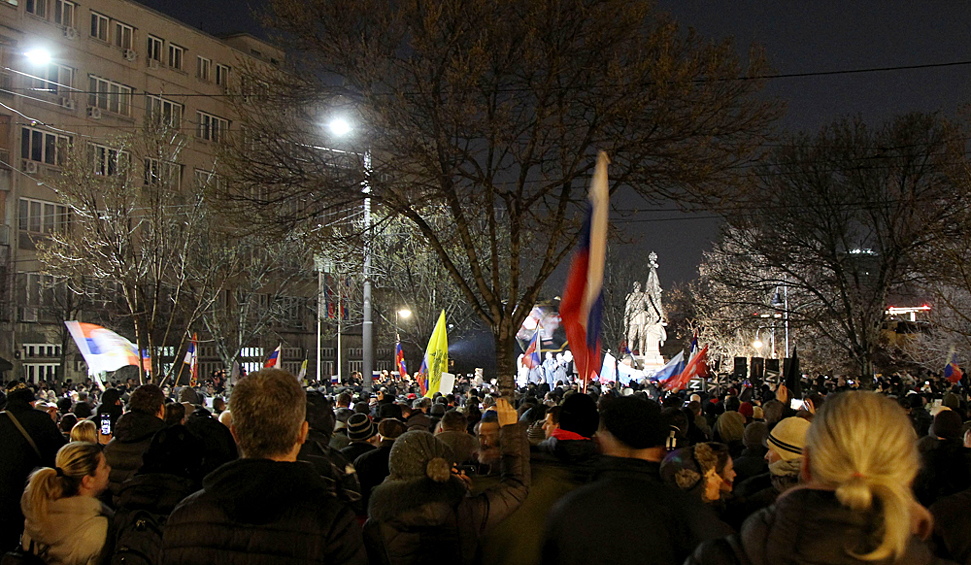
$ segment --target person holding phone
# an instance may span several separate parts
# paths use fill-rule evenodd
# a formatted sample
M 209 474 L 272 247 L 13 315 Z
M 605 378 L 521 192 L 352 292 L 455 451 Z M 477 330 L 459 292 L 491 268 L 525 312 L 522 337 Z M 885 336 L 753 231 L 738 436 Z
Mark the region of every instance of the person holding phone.
M 453 472 L 453 453 L 446 444 L 428 432 L 418 430 L 406 432 L 396 440 L 390 454 L 388 479 L 372 490 L 368 520 L 365 526 L 365 545 L 371 565 L 398 565 L 435 562 L 470 563 L 474 561 L 481 538 L 485 533 L 516 510 L 527 496 L 530 483 L 528 445 L 524 427 L 519 424 L 516 411 L 506 400 L 499 398 L 496 405 L 499 426 L 500 482 L 477 495 L 470 495 L 467 482 Z

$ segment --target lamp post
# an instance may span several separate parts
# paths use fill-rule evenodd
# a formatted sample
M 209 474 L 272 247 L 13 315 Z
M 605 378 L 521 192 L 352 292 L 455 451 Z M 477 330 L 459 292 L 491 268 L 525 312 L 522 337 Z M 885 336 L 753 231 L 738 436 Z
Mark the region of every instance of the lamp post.
M 406 308 L 397 309 L 395 313 L 395 336 L 396 342 L 400 342 L 400 338 L 398 330 L 399 328 L 398 324 L 399 320 L 399 316 L 404 319 L 408 319 L 412 315 L 412 311 L 405 307 Z
M 371 217 L 370 194 L 371 190 L 369 180 L 371 169 L 371 158 L 370 151 L 366 150 L 364 154 L 364 180 L 362 190 L 364 194 L 364 216 L 365 232 L 363 278 L 362 364 L 362 373 L 364 388 L 369 391 L 373 389 L 373 332 L 372 309 L 372 297 L 370 269 L 371 263 L 371 244 L 370 239 Z M 352 130 L 352 126 L 344 119 L 334 119 L 329 124 L 331 131 L 339 137 L 347 136 Z

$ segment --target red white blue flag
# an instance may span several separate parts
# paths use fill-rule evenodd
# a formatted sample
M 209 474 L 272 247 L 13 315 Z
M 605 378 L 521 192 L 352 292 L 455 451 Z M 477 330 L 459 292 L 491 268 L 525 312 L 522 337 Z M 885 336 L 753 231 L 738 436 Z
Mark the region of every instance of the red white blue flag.
M 402 345 L 400 341 L 396 343 L 395 360 L 395 364 L 401 378 L 405 378 L 407 375 L 407 371 L 404 358 Z
M 957 355 L 952 351 L 949 356 L 949 361 L 944 370 L 944 376 L 950 383 L 959 383 L 963 376 L 963 372 L 960 368 L 957 362 Z
M 269 356 L 267 360 L 264 365 L 265 368 L 269 368 L 276 367 L 279 363 L 279 361 L 282 344 L 280 344 Z
M 541 366 L 542 362 L 541 355 L 541 347 L 540 330 L 538 327 L 524 353 L 522 364 L 529 369 L 534 369 Z
M 601 366 L 600 353 L 601 348 L 600 335 L 602 320 L 603 301 L 602 292 L 608 218 L 609 195 L 607 177 L 607 167 L 609 160 L 605 152 L 600 152 L 589 192 L 589 207 L 577 248 L 574 253 L 560 308 L 560 313 L 578 374 L 585 382 L 595 377 Z

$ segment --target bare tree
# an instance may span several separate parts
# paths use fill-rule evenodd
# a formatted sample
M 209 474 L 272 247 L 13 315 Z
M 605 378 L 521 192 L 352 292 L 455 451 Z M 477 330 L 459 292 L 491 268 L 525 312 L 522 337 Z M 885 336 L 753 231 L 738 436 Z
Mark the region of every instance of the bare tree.
M 764 300 L 783 284 L 789 291 L 791 323 L 813 327 L 815 333 L 841 350 L 844 360 L 852 362 L 864 381 L 871 379 L 889 297 L 904 294 L 920 276 L 919 263 L 947 234 L 957 215 L 963 196 L 952 178 L 951 168 L 963 159 L 964 138 L 954 127 L 934 116 L 914 114 L 897 117 L 876 131 L 855 119 L 840 120 L 815 135 L 797 134 L 777 151 L 769 163 L 758 170 L 758 199 L 745 199 L 729 216 L 730 227 L 707 258 L 713 279 L 742 293 L 750 306 L 753 296 Z
M 123 306 L 139 349 L 153 352 L 152 374 L 155 381 L 162 379 L 161 347 L 175 342 L 181 344 L 185 330 L 214 297 L 214 273 L 193 271 L 189 252 L 210 216 L 206 212 L 207 202 L 202 193 L 191 187 L 180 187 L 179 157 L 186 144 L 186 138 L 175 128 L 163 123 L 154 123 L 141 131 L 116 137 L 106 144 L 76 143 L 62 172 L 52 183 L 60 201 L 70 209 L 70 220 L 51 233 L 49 240 L 38 245 L 38 254 L 48 273 L 66 280 L 72 292 L 111 303 L 119 300 Z M 140 368 L 140 379 L 146 379 Z
M 264 218 L 290 229 L 335 208 L 362 201 L 362 181 L 376 204 L 413 224 L 427 253 L 435 255 L 467 303 L 494 335 L 500 384 L 509 389 L 514 381 L 515 333 L 537 300 L 545 282 L 576 245 L 589 181 L 599 149 L 611 155 L 611 192 L 626 186 L 649 198 L 677 196 L 682 201 L 724 193 L 737 183 L 740 166 L 758 159 L 768 126 L 779 114 L 779 105 L 756 98 L 766 66 L 760 51 L 752 50 L 747 66 L 741 62 L 731 41 L 710 42 L 680 28 L 645 1 L 517 0 L 499 3 L 485 0 L 452 0 L 430 3 L 365 0 L 354 2 L 273 0 L 267 21 L 291 48 L 288 61 L 300 73 L 274 74 L 243 71 L 257 96 L 239 97 L 245 135 L 229 165 L 238 173 L 238 199 L 263 206 Z M 320 123 L 342 112 L 358 124 L 354 137 L 343 142 L 325 136 Z M 429 221 L 444 214 L 449 222 Z

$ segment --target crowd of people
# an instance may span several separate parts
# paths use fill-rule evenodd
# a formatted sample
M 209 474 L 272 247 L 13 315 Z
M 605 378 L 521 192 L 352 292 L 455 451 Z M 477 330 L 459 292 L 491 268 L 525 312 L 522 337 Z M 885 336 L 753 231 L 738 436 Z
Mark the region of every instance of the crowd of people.
M 966 388 L 930 376 L 878 378 L 867 392 L 847 379 L 804 379 L 793 395 L 785 386 L 723 378 L 699 391 L 664 392 L 653 383 L 530 383 L 503 398 L 493 384 L 471 377 L 459 378 L 452 393 L 424 397 L 413 383 L 386 374 L 369 390 L 357 382 L 316 387 L 278 369 L 264 369 L 243 377 L 231 387 L 161 387 L 151 384 L 113 383 L 103 391 L 92 383 L 7 383 L 0 403 L 0 552 L 8 558 L 55 564 L 144 563 L 364 563 L 396 565 L 431 563 L 543 564 L 628 563 L 723 565 L 971 562 L 971 423 Z

